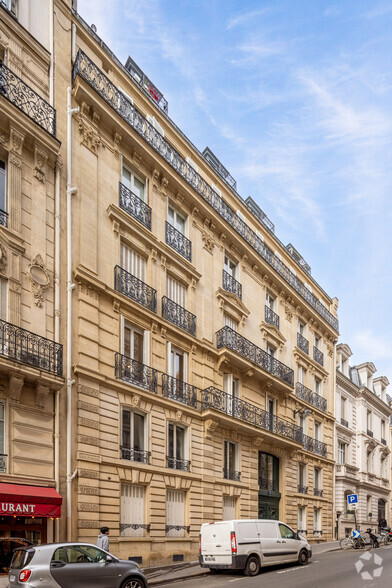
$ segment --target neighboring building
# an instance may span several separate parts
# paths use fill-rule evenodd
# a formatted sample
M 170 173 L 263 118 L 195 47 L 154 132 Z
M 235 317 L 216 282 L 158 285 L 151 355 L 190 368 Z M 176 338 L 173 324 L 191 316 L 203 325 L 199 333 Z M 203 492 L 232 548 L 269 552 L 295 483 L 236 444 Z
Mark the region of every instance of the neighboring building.
M 64 384 L 62 373 L 62 345 L 58 343 L 59 335 L 59 267 L 55 259 L 59 226 L 56 220 L 56 184 L 59 188 L 59 141 L 56 134 L 55 109 L 49 104 L 51 91 L 51 62 L 49 1 L 41 0 L 39 13 L 28 10 L 27 3 L 1 0 L 0 5 L 0 520 L 0 573 L 7 570 L 12 547 L 3 537 L 23 537 L 38 542 L 55 539 L 59 531 L 54 522 L 60 515 L 62 499 L 59 495 L 60 473 L 55 457 L 59 450 L 59 419 L 54 417 L 59 401 L 59 390 Z
M 336 465 L 335 490 L 336 524 L 337 536 L 340 538 L 355 529 L 354 514 L 347 506 L 347 494 L 358 494 L 358 506 L 356 514 L 358 528 L 372 527 L 377 529 L 379 517 L 384 516 L 388 520 L 390 516 L 391 476 L 390 443 L 389 423 L 392 412 L 387 399 L 386 389 L 390 381 L 385 377 L 374 377 L 376 369 L 373 363 L 366 363 L 353 367 L 348 366 L 352 353 L 348 345 L 340 344 L 336 347 L 337 357 L 336 384 Z

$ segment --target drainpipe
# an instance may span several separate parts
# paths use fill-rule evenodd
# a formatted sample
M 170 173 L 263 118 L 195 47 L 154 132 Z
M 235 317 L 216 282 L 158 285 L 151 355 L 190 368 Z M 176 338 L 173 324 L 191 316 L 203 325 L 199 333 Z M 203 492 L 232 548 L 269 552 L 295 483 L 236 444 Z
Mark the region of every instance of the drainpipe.
M 53 0 L 49 0 L 49 36 L 50 58 L 49 85 L 49 96 L 50 94 L 49 102 L 51 106 L 54 106 L 54 11 Z
M 67 343 L 66 364 L 67 411 L 67 473 L 66 477 L 67 481 L 67 541 L 72 541 L 72 527 L 71 523 L 72 511 L 72 481 L 77 473 L 76 469 L 71 475 L 72 467 L 72 456 L 71 452 L 72 446 L 72 386 L 74 383 L 71 370 L 72 363 L 71 347 L 72 341 L 72 292 L 75 286 L 72 281 L 72 228 L 71 205 L 72 195 L 76 193 L 76 188 L 72 186 L 72 115 L 79 112 L 79 108 L 71 108 L 71 88 L 67 87 L 67 187 L 66 191 L 67 195 L 67 334 L 66 339 Z
M 55 250 L 54 285 L 54 340 L 59 343 L 60 333 L 60 190 L 62 159 L 59 155 L 56 161 L 54 173 L 55 173 Z M 54 448 L 54 455 L 55 483 L 57 492 L 60 492 L 60 455 L 59 451 L 60 443 L 60 391 L 55 391 L 55 397 Z M 55 519 L 55 541 L 59 542 L 59 519 Z

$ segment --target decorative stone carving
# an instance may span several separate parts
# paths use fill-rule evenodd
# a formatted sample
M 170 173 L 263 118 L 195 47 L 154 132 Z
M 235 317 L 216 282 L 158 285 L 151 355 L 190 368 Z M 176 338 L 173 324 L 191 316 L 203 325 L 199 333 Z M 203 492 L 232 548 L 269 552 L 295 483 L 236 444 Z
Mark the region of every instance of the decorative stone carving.
M 101 527 L 101 523 L 97 520 L 85 520 L 79 519 L 78 522 L 78 528 L 83 529 L 97 529 Z
M 87 495 L 98 496 L 99 494 L 99 488 L 91 486 L 78 486 L 78 493 L 80 494 Z
M 3 245 L 3 244 L 0 243 L 0 273 L 4 274 L 6 272 L 7 266 L 7 262 L 8 260 L 7 255 L 7 251 Z
M 132 406 L 137 407 L 141 406 L 140 405 L 141 397 L 138 395 L 133 395 L 131 400 Z
M 207 250 L 210 254 L 212 254 L 215 246 L 214 238 L 204 230 L 203 229 L 202 234 L 203 248 Z
M 98 126 L 100 122 L 101 118 L 99 114 L 98 113 L 94 111 L 92 115 L 92 119 L 94 123 Z
M 264 441 L 264 437 L 262 436 L 257 436 L 253 441 L 253 446 L 258 450 L 260 450 L 262 448 Z
M 22 155 L 22 151 L 24 139 L 24 135 L 15 129 L 16 128 L 11 127 L 10 132 L 10 151 L 20 156 Z
M 44 297 L 46 291 L 49 285 L 50 281 L 49 273 L 47 271 L 42 258 L 40 254 L 38 254 L 30 265 L 28 270 L 32 288 L 33 295 L 35 299 L 35 305 L 41 308 L 43 307 Z
M 176 195 L 176 200 L 179 205 L 182 206 L 184 201 L 184 196 L 179 192 L 177 192 Z M 163 177 L 162 181 L 163 183 L 163 179 L 164 179 Z M 192 212 L 193 215 L 193 210 Z M 192 209 L 194 210 L 196 209 Z
M 98 447 L 100 445 L 100 441 L 98 437 L 91 436 L 87 435 L 79 435 L 78 438 L 78 442 L 81 443 Z
M 98 504 L 88 503 L 79 503 L 78 506 L 78 511 L 87 512 L 99 512 L 99 506 Z
M 183 416 L 183 412 L 180 410 L 178 410 L 175 415 L 176 421 L 181 421 Z
M 79 469 L 79 476 L 80 478 L 99 479 L 99 471 L 95 470 L 85 469 Z
M 9 398 L 14 402 L 19 402 L 24 382 L 24 378 L 22 376 L 15 374 L 10 374 L 8 388 Z
M 133 160 L 134 164 L 140 167 L 142 160 L 142 155 L 134 149 L 133 154 Z
M 119 149 L 122 138 L 122 135 L 115 131 L 114 130 L 113 137 L 113 150 L 116 158 L 118 159 L 119 157 Z
M 49 387 L 37 382 L 36 387 L 36 396 L 35 401 L 37 409 L 38 408 L 43 409 L 45 408 L 46 400 L 47 399 L 49 395 L 50 389 Z
M 37 145 L 35 145 L 34 152 L 34 166 L 33 175 L 41 182 L 45 184 L 46 178 L 46 169 L 48 154 L 42 149 Z
M 286 305 L 284 307 L 286 318 L 287 321 L 291 323 L 294 316 L 294 312 L 292 308 L 290 306 Z
M 161 327 L 161 337 L 165 339 L 166 337 L 167 331 L 165 327 Z
M 100 426 L 99 422 L 94 420 L 85 418 L 79 417 L 78 421 L 78 425 L 88 427 L 91 428 L 99 430 Z
M 115 313 L 120 313 L 120 311 L 121 307 L 119 302 L 115 300 L 113 302 L 113 309 Z
M 94 454 L 83 452 L 78 452 L 77 457 L 77 459 L 81 461 L 85 461 L 95 463 L 101 463 L 102 460 L 101 455 Z
M 97 154 L 98 150 L 102 143 L 101 138 L 99 133 L 95 130 L 85 121 L 80 117 L 78 121 L 78 126 L 81 137 L 81 143 L 87 147 L 92 153 Z
M 97 398 L 99 397 L 99 391 L 90 387 L 78 384 L 78 392 L 90 396 Z
M 80 410 L 84 410 L 90 413 L 94 413 L 95 414 L 99 413 L 99 406 L 93 404 L 89 402 L 81 401 L 78 402 L 78 407 Z
M 153 188 L 157 190 L 158 192 L 160 191 L 159 178 L 160 174 L 159 170 L 158 170 L 154 168 L 152 174 L 152 182 Z
M 219 424 L 218 421 L 212 419 L 208 419 L 205 423 L 205 428 L 207 433 L 210 433 L 215 432 Z

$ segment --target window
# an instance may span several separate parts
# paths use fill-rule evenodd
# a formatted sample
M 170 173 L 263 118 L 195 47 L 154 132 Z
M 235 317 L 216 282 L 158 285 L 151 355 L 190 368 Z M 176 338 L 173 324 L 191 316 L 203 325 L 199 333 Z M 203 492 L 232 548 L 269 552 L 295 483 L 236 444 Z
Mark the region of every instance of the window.
M 372 432 L 372 413 L 369 409 L 367 412 L 367 430 L 371 432 Z
M 180 381 L 186 381 L 187 369 L 187 354 L 181 350 L 174 348 L 170 348 L 170 356 L 169 375 L 170 375 Z
M 307 527 L 306 520 L 306 507 L 302 506 L 298 506 L 298 532 L 306 532 Z
M 2 221 L 3 216 L 1 213 L 6 213 L 7 209 L 7 183 L 6 166 L 6 162 L 2 159 L 0 159 L 0 220 L 0 224 L 4 224 Z
M 345 420 L 346 420 L 346 398 L 342 396 L 341 397 L 341 418 Z
M 314 489 L 317 490 L 321 490 L 322 486 L 321 481 L 321 469 L 317 467 L 315 467 L 314 470 Z
M 372 514 L 372 497 L 369 495 L 367 495 L 367 515 Z
M 380 462 L 380 473 L 381 477 L 386 478 L 386 459 L 385 457 L 381 457 Z
M 279 460 L 277 457 L 267 453 L 259 452 L 258 463 L 259 485 L 260 490 L 264 491 L 268 491 L 269 494 L 272 491 L 279 492 Z
M 279 524 L 280 536 L 284 539 L 294 539 L 294 531 L 290 528 L 284 524 L 280 523 Z
M 224 478 L 229 479 L 236 479 L 238 474 L 237 467 L 238 469 L 238 449 L 237 444 L 227 440 L 224 440 L 224 453 L 223 458 Z
M 303 413 L 299 413 L 298 416 L 298 426 L 299 426 L 303 429 L 303 433 L 306 434 L 307 434 L 308 425 L 308 421 L 307 416 L 309 415 L 304 415 Z
M 232 520 L 236 519 L 236 499 L 233 497 L 227 496 L 223 496 L 223 509 L 222 520 Z
M 305 371 L 303 367 L 299 365 L 298 368 L 298 382 L 302 384 L 306 383 L 305 382 Z
M 321 508 L 314 508 L 314 536 L 320 536 L 321 534 Z
M 306 464 L 300 463 L 298 465 L 298 492 L 305 493 L 307 493 L 306 469 Z
M 338 444 L 338 463 L 341 464 L 345 464 L 346 462 L 346 451 L 347 445 L 344 443 L 339 441 Z
M 56 549 L 51 560 L 61 561 L 76 564 L 87 564 L 102 563 L 107 561 L 107 554 L 96 547 L 89 545 L 74 545 L 70 546 L 65 546 Z
M 316 349 L 321 350 L 321 338 L 315 335 L 314 340 L 314 345 Z
M 321 423 L 315 421 L 314 426 L 314 439 L 318 441 L 321 441 L 322 433 L 322 427 Z
M 5 406 L 3 402 L 0 402 L 0 472 L 6 472 L 6 466 L 5 445 Z
M 120 258 L 120 264 L 123 269 L 140 280 L 144 282 L 146 281 L 146 261 L 144 257 L 137 253 L 132 249 L 128 246 L 122 243 L 121 245 Z
M 322 396 L 322 385 L 321 380 L 316 377 L 315 376 L 314 385 L 315 386 L 314 390 L 317 395 Z
M 276 297 L 274 297 L 271 293 L 267 291 L 266 296 L 266 307 L 273 311 L 275 310 L 275 305 Z
M 0 319 L 6 321 L 8 321 L 7 320 L 8 312 L 7 314 L 8 306 L 8 283 L 7 279 L 3 278 L 0 278 Z M 9 339 L 5 335 L 4 340 L 5 340 Z
M 183 537 L 185 533 L 185 493 L 177 490 L 167 490 L 166 511 L 166 534 L 170 537 Z
M 185 236 L 186 226 L 186 218 L 170 205 L 168 207 L 168 222 L 176 229 Z
M 301 336 L 305 337 L 306 326 L 300 319 L 298 322 L 298 332 Z
M 185 461 L 187 456 L 186 437 L 186 429 L 183 427 L 175 424 L 169 423 L 168 428 L 168 467 L 170 468 L 188 471 L 189 462 Z
M 372 451 L 367 451 L 366 456 L 366 465 L 367 471 L 368 473 L 372 473 Z
M 235 411 L 236 403 L 236 399 L 239 398 L 239 391 L 240 383 L 239 379 L 235 378 L 233 374 L 224 374 L 223 382 L 224 386 L 224 392 L 228 395 L 225 397 L 226 403 L 226 412 L 229 414 L 233 414 Z
M 224 316 L 224 326 L 227 326 L 231 328 L 232 330 L 237 331 L 238 331 L 238 322 L 233 319 L 227 315 L 225 313 Z
M 147 446 L 147 416 L 136 411 L 125 408 L 122 408 L 121 417 L 121 457 L 128 460 L 147 463 L 149 462 L 149 454 L 144 450 Z
M 121 536 L 145 536 L 145 487 L 137 485 L 123 483 L 121 486 L 121 521 L 120 526 Z
M 172 301 L 184 308 L 186 308 L 186 298 L 187 290 L 185 286 L 170 276 L 167 276 L 167 297 Z
M 142 201 L 147 202 L 147 180 L 144 180 L 134 174 L 130 169 L 123 165 L 122 170 L 122 174 L 121 183 L 127 188 L 136 196 Z
M 381 420 L 381 439 L 385 440 L 386 439 L 385 434 L 385 430 L 386 424 L 384 420 Z
M 237 264 L 231 259 L 226 255 L 225 254 L 224 261 L 224 269 L 232 278 L 236 278 L 236 272 Z
M 140 363 L 144 363 L 144 347 L 143 343 L 144 337 L 144 331 L 134 326 L 128 322 L 124 320 L 123 333 L 123 355 Z

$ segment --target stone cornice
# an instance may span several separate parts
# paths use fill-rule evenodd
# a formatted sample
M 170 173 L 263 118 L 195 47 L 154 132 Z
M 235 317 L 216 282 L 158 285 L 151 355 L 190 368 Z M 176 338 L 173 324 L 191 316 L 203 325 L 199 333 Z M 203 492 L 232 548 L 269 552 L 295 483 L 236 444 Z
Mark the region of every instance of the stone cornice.
M 355 385 L 347 376 L 343 374 L 337 369 L 336 370 L 336 383 L 341 385 L 344 391 L 348 390 L 349 392 L 353 394 L 357 397 L 359 397 L 360 393 L 358 386 Z

